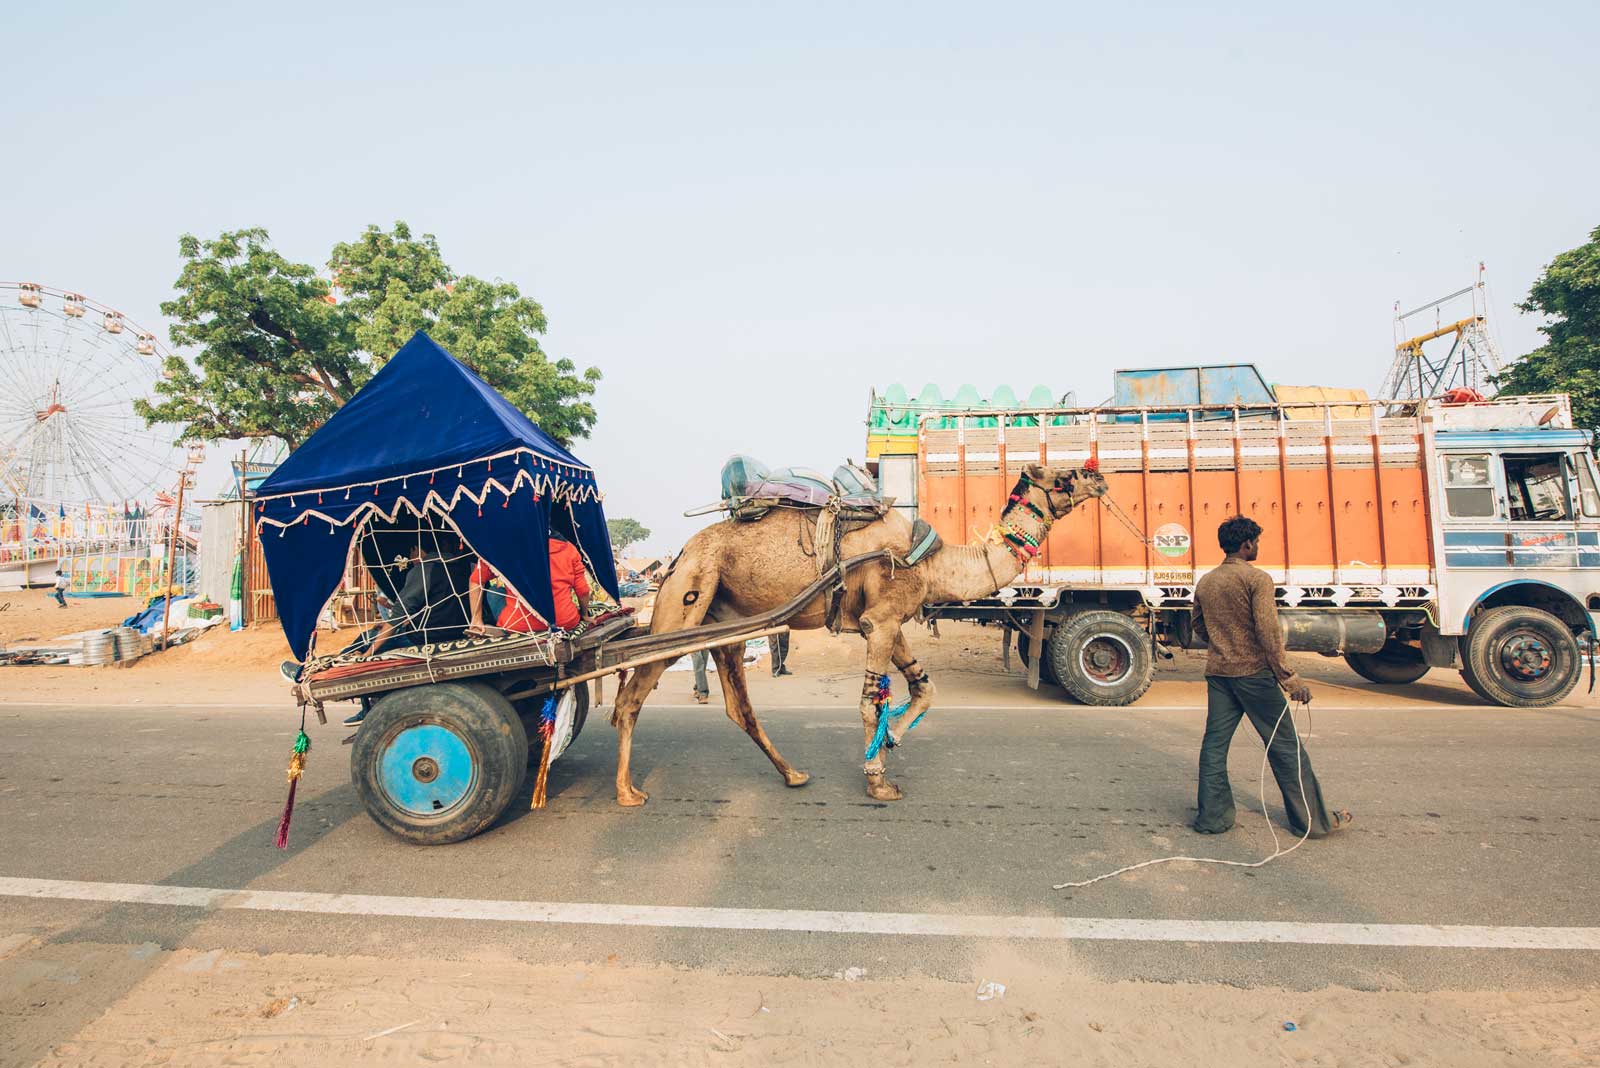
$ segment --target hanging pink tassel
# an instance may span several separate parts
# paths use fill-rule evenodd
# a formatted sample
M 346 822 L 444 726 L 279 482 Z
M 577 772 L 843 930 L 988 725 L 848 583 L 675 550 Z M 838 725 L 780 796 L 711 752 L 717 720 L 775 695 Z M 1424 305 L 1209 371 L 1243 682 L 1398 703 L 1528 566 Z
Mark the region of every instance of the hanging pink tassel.
M 307 753 L 310 747 L 310 739 L 302 727 L 297 736 L 287 770 L 289 789 L 287 800 L 275 837 L 275 846 L 279 849 L 287 849 L 289 831 L 294 807 L 297 785 L 304 771 Z

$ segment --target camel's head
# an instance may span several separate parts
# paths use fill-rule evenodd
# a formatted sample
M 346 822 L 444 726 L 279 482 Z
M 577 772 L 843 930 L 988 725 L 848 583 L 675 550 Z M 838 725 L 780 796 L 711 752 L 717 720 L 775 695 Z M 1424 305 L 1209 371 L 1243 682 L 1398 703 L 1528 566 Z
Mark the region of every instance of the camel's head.
M 1029 465 L 1023 469 L 1023 485 L 1018 486 L 1018 492 L 1027 494 L 1037 504 L 1041 494 L 1045 499 L 1046 509 L 1053 518 L 1060 519 L 1085 500 L 1103 496 L 1107 491 L 1107 483 L 1099 471 L 1097 462 L 1091 459 L 1079 468 L 1049 466 L 1038 464 Z

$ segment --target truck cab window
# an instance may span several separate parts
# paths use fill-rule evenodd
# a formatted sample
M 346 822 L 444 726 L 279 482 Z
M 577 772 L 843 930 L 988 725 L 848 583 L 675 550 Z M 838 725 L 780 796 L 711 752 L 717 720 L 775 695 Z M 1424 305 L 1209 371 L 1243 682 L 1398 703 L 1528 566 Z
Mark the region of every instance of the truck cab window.
M 1547 454 L 1507 456 L 1503 458 L 1510 518 L 1514 521 L 1564 521 L 1573 517 L 1563 452 Z
M 1496 515 L 1494 487 L 1490 475 L 1489 458 L 1485 455 L 1445 456 L 1445 494 L 1449 514 L 1454 517 L 1467 518 L 1491 518 Z
M 1592 460 L 1588 455 L 1581 453 L 1573 457 L 1578 476 L 1582 511 L 1583 515 L 1591 517 L 1600 516 L 1600 492 L 1597 492 Z

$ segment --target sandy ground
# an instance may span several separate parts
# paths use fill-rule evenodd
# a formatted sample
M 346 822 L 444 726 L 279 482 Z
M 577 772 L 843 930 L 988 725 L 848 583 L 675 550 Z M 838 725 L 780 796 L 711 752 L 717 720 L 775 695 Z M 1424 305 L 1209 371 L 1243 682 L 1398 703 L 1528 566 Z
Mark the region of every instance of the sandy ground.
M 131 597 L 85 598 L 67 597 L 65 610 L 58 606 L 50 590 L 0 591 L 0 645 L 25 641 L 41 641 L 69 633 L 115 626 L 144 607 L 142 602 Z
M 1216 985 L 1094 982 L 1032 969 L 999 951 L 966 983 L 911 979 L 758 977 L 602 962 L 575 968 L 532 965 L 507 956 L 458 960 L 268 955 L 82 943 L 40 947 L 15 982 L 29 1003 L 43 1006 L 63 996 L 93 997 L 97 982 L 120 993 L 100 1016 L 37 1063 L 43 1066 L 241 1066 L 273 1064 L 408 1065 L 455 1061 L 487 1065 L 935 1064 L 1135 1066 L 1288 1064 L 1353 1068 L 1425 1065 L 1563 1068 L 1600 1061 L 1600 993 L 1379 993 L 1330 988 L 1308 993 Z M 979 1001 L 985 974 L 1005 974 L 1005 994 Z M 130 991 L 116 976 L 131 968 L 148 972 Z M 27 1017 L 6 1025 L 28 1028 Z

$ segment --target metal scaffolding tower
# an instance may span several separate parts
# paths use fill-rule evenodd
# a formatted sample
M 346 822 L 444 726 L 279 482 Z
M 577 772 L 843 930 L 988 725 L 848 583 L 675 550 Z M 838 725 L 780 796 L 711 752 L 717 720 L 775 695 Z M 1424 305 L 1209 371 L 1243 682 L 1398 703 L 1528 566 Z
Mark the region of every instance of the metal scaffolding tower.
M 1478 283 L 1402 313 L 1396 304 L 1395 333 L 1397 340 L 1394 357 L 1379 394 L 1380 398 L 1403 399 L 1436 397 L 1454 388 L 1468 388 L 1490 397 L 1495 391 L 1493 376 L 1501 371 L 1501 358 L 1487 325 L 1487 296 L 1483 267 L 1480 263 Z M 1428 311 L 1435 311 L 1436 325 L 1435 330 L 1398 340 L 1405 331 L 1405 321 Z M 1470 298 L 1472 314 L 1450 323 L 1440 322 L 1440 308 L 1464 297 Z M 1429 342 L 1453 337 L 1447 352 L 1439 356 L 1431 356 L 1426 349 Z

